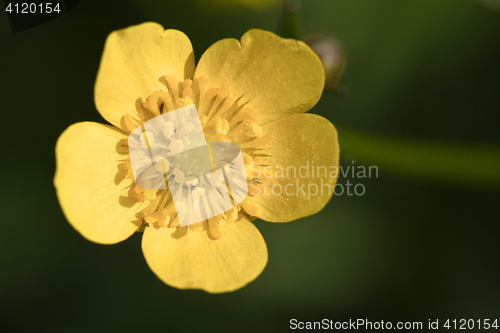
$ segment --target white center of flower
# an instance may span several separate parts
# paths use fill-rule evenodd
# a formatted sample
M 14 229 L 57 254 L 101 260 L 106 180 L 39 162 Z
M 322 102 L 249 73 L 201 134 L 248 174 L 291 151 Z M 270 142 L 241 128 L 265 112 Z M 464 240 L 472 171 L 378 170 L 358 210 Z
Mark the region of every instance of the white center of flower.
M 212 155 L 211 159 L 209 147 L 205 139 L 195 105 L 191 105 L 165 113 L 150 120 L 133 130 L 129 136 L 129 151 L 133 172 L 137 185 L 146 189 L 166 189 L 166 182 L 171 193 L 181 226 L 188 225 L 212 218 L 225 212 L 241 202 L 248 193 L 248 186 L 246 180 L 246 172 L 241 151 L 238 145 L 227 142 L 215 142 L 210 145 Z

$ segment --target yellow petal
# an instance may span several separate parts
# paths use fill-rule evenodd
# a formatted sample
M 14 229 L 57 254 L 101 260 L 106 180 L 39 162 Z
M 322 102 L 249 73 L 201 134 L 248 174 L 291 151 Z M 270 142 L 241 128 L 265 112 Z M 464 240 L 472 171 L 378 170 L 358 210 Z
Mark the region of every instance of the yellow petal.
M 265 242 L 257 228 L 247 218 L 242 217 L 239 221 L 226 223 L 221 222 L 219 240 L 209 236 L 206 231 L 194 231 L 187 228 L 146 228 L 143 238 L 142 247 L 145 258 L 152 271 L 165 283 L 178 289 L 201 289 L 211 293 L 219 293 L 233 291 L 242 287 L 255 279 L 263 270 L 267 262 L 267 248 Z
M 244 34 L 240 42 L 235 39 L 225 39 L 217 42 L 213 45 L 203 54 L 195 71 L 195 77 L 207 76 L 210 80 L 210 88 L 219 88 L 224 85 L 228 87 L 232 94 L 242 98 L 241 103 L 249 102 L 248 107 L 254 107 L 259 114 L 259 123 L 261 124 L 293 114 L 306 112 L 316 104 L 321 96 L 324 86 L 325 75 L 323 66 L 320 59 L 305 43 L 291 39 L 284 39 L 270 32 L 254 29 Z
M 127 137 L 119 131 L 111 126 L 89 122 L 73 124 L 63 132 L 56 143 L 56 159 L 57 167 L 54 182 L 61 207 L 70 224 L 87 239 L 96 243 L 111 244 L 125 240 L 137 230 L 138 226 L 131 221 L 139 205 L 127 197 L 127 187 L 132 181 L 127 178 L 115 185 L 115 178 L 119 170 L 118 163 L 127 155 L 121 155 L 117 150 L 118 141 Z
M 136 107 L 136 102 L 140 97 L 144 100 L 155 91 L 167 89 L 159 80 L 162 76 L 169 74 L 174 75 L 179 82 L 193 77 L 194 67 L 194 55 L 189 38 L 182 32 L 175 30 L 165 30 L 160 24 L 149 22 L 112 32 L 106 41 L 95 85 L 95 100 L 96 108 L 107 121 L 116 126 L 122 128 L 121 119 L 124 114 L 128 113 L 133 116 L 137 114 Z
M 267 169 L 258 171 L 262 174 L 261 180 L 271 183 L 265 188 L 250 184 L 249 190 L 258 196 L 248 196 L 241 205 L 247 210 L 256 209 L 252 213 L 257 217 L 270 222 L 287 222 L 317 213 L 325 206 L 332 196 L 338 173 L 339 161 L 339 148 L 336 129 L 328 120 L 320 116 L 312 114 L 301 114 L 287 117 L 263 126 L 264 136 L 242 147 L 247 148 L 253 147 L 261 149 L 260 165 L 269 165 Z M 264 170 L 270 173 L 273 177 L 264 176 Z M 251 167 L 257 169 L 258 163 Z

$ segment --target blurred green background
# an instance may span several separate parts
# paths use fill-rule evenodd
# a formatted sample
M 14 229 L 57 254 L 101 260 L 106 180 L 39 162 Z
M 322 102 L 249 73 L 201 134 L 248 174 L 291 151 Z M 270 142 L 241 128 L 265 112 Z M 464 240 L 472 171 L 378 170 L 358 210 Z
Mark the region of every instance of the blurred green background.
M 58 137 L 68 125 L 81 121 L 104 122 L 93 104 L 93 87 L 106 35 L 115 30 L 150 20 L 185 32 L 192 40 L 197 60 L 209 45 L 224 37 L 238 38 L 251 27 L 279 32 L 282 10 L 279 4 L 256 10 L 243 6 L 214 4 L 208 0 L 172 1 L 82 1 L 71 11 L 50 23 L 12 34 L 6 14 L 0 15 L 0 41 L 2 140 L 1 188 L 2 226 L 0 237 L 0 332 L 167 332 L 192 331 L 267 332 L 288 331 L 290 318 L 307 321 L 327 318 L 339 321 L 361 318 L 378 321 L 445 319 L 492 319 L 500 317 L 500 130 L 500 11 L 496 0 L 304 0 L 299 13 L 301 36 L 317 33 L 340 39 L 348 55 L 348 65 L 340 84 L 349 94 L 344 99 L 328 91 L 312 112 L 325 116 L 338 127 L 342 165 L 379 165 L 379 178 L 339 180 L 365 184 L 365 196 L 334 196 L 325 209 L 315 216 L 282 225 L 255 221 L 269 247 L 269 263 L 260 277 L 246 287 L 230 294 L 212 295 L 200 291 L 178 290 L 164 285 L 147 267 L 140 248 L 140 233 L 115 246 L 96 245 L 83 239 L 66 221 L 58 204 L 52 181 L 55 169 L 54 145 Z

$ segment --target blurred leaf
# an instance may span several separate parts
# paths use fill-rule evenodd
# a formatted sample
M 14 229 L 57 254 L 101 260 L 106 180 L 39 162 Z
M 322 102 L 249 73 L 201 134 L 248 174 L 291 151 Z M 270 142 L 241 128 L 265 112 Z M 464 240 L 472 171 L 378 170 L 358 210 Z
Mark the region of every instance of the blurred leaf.
M 500 188 L 500 147 L 491 145 L 481 144 L 443 142 L 423 141 L 387 136 L 379 136 L 343 128 L 339 132 L 339 138 L 342 152 L 364 163 L 378 166 L 381 173 L 387 170 L 401 175 L 472 187 L 485 188 Z
M 207 5 L 216 9 L 229 10 L 231 11 L 240 9 L 263 10 L 269 9 L 277 6 L 284 1 L 282 0 L 197 0 L 200 4 Z

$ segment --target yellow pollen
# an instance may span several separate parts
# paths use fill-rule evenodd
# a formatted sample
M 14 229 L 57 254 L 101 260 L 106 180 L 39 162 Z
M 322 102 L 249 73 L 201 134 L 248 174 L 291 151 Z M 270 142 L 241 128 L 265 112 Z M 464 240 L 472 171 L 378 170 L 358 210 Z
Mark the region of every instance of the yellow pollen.
M 257 114 L 253 108 L 238 105 L 238 96 L 233 95 L 228 87 L 213 88 L 208 89 L 210 81 L 207 77 L 202 77 L 191 80 L 186 80 L 180 84 L 173 75 L 165 75 L 159 79 L 165 86 L 165 91 L 155 91 L 143 101 L 138 100 L 138 114 L 134 118 L 128 113 L 122 117 L 122 125 L 126 131 L 131 132 L 138 126 L 155 117 L 170 111 L 192 104 L 196 105 L 198 113 L 207 142 L 222 141 L 239 143 L 252 141 L 263 136 L 263 129 L 258 123 Z M 138 214 L 139 218 L 148 226 L 156 228 L 185 228 L 192 231 L 206 231 L 208 236 L 215 240 L 221 238 L 224 225 L 236 221 L 240 215 L 245 215 L 251 218 L 258 212 L 258 207 L 246 200 L 224 213 L 204 221 L 185 227 L 181 227 L 173 202 L 171 192 L 167 189 L 145 189 L 138 186 L 134 183 L 130 188 L 129 195 L 146 204 Z M 257 195 L 271 176 L 263 173 L 258 159 L 251 151 L 242 153 L 247 177 L 249 195 Z M 143 134 L 139 140 L 129 140 L 124 144 L 138 148 L 148 146 L 153 139 L 152 133 L 145 132 L 143 127 Z M 133 174 L 130 161 L 126 160 L 118 166 L 118 172 L 122 175 L 120 179 L 127 177 L 133 180 Z M 169 138 L 176 129 L 167 127 L 163 131 L 164 137 Z M 154 166 L 166 174 L 166 165 L 158 163 Z M 257 165 L 251 166 L 255 161 Z M 192 193 L 197 196 L 197 191 Z

